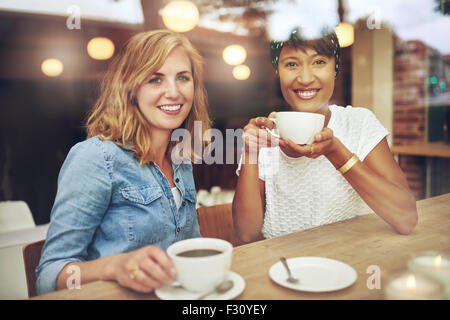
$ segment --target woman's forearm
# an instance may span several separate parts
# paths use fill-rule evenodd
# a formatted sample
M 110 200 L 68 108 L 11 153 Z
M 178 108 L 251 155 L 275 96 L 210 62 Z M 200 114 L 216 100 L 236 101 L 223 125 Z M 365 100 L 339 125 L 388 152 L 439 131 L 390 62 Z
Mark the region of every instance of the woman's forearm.
M 263 199 L 261 199 L 257 164 L 247 164 L 243 163 L 242 165 L 235 192 L 232 205 L 233 216 L 235 229 L 238 236 L 243 242 L 250 242 L 256 240 L 260 235 L 264 217 L 263 214 Z
M 405 182 L 401 183 L 401 179 L 390 179 L 379 174 L 364 162 L 357 162 L 344 176 L 354 189 L 374 212 L 396 229 L 399 233 L 404 234 L 410 233 L 417 223 L 417 215 L 416 202 Z M 326 155 L 332 164 L 337 168 L 341 166 L 351 157 L 352 153 L 344 146 L 340 142 L 340 146 L 332 153 Z
M 119 255 L 111 255 L 100 258 L 96 260 L 84 262 L 72 262 L 67 264 L 60 273 L 57 279 L 57 290 L 65 289 L 69 288 L 70 284 L 68 281 L 72 282 L 74 277 L 80 276 L 80 284 L 84 284 L 100 280 L 114 280 L 113 264 L 112 260 Z
M 417 224 L 417 215 L 416 202 L 413 195 L 403 186 L 393 183 L 385 178 L 380 176 L 364 163 L 361 162 L 356 164 L 354 170 L 349 171 L 345 176 L 347 180 L 375 213 L 392 226 L 401 234 L 409 234 Z

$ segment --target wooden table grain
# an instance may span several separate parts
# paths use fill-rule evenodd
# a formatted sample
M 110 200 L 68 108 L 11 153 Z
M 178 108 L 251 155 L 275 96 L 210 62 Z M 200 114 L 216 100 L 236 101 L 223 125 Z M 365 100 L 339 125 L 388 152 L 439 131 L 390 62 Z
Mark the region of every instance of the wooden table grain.
M 410 256 L 420 251 L 438 251 L 450 253 L 450 193 L 417 202 L 420 222 L 410 235 L 400 235 L 373 213 L 347 220 L 241 246 L 234 248 L 232 270 L 242 276 L 246 283 L 245 290 L 235 299 L 276 300 L 309 299 L 384 299 L 383 289 L 387 279 L 391 274 L 407 270 L 407 261 Z M 325 293 L 312 293 L 295 291 L 283 287 L 270 280 L 269 269 L 281 256 L 290 257 L 315 256 L 336 259 L 348 264 L 356 270 L 358 278 L 352 286 L 338 291 Z M 140 294 L 121 287 L 115 282 L 98 282 L 82 285 L 80 289 L 64 290 L 34 297 L 34 299 L 158 299 L 154 294 Z M 380 270 L 381 288 L 370 288 L 375 275 L 374 270 Z

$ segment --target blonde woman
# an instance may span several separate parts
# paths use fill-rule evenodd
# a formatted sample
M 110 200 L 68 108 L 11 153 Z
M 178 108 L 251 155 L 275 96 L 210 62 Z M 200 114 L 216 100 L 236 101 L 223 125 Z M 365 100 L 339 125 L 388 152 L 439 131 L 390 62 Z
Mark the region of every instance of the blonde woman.
M 158 30 L 137 34 L 131 39 L 110 66 L 101 86 L 100 95 L 87 121 L 88 139 L 75 145 L 70 151 L 60 171 L 57 194 L 51 214 L 51 221 L 40 263 L 36 270 L 38 294 L 66 288 L 77 283 L 73 276 L 79 276 L 81 284 L 99 280 L 115 280 L 121 285 L 139 292 L 149 292 L 173 280 L 174 268 L 164 250 L 173 242 L 187 238 L 200 236 L 199 227 L 195 207 L 196 196 L 191 161 L 173 161 L 171 155 L 173 147 L 171 136 L 174 129 L 183 128 L 194 138 L 194 121 L 201 121 L 203 131 L 211 126 L 207 110 L 207 100 L 202 81 L 203 59 L 184 36 L 165 30 Z

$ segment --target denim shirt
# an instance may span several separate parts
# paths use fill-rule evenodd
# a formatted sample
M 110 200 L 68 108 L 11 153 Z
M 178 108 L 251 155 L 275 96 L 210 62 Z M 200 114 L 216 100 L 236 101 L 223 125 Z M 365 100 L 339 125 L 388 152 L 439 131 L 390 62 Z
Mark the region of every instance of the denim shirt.
M 61 169 L 58 179 L 58 190 L 52 210 L 50 225 L 39 265 L 36 270 L 37 280 L 36 286 L 38 294 L 55 291 L 57 278 L 62 269 L 69 263 L 93 260 L 104 256 L 131 251 L 147 245 L 154 245 L 166 250 L 170 244 L 183 239 L 201 236 L 195 207 L 196 195 L 191 163 L 172 164 L 174 175 L 174 182 L 181 194 L 181 206 L 177 209 L 170 184 L 156 164 L 141 165 L 133 156 L 133 151 L 122 148 L 110 141 L 102 141 L 97 136 L 72 146 Z

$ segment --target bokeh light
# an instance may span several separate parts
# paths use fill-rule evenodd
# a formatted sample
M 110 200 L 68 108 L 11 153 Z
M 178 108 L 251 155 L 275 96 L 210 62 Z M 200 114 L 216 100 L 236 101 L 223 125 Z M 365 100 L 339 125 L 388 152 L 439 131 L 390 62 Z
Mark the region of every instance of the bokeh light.
M 199 18 L 199 12 L 195 4 L 189 1 L 172 1 L 167 4 L 160 12 L 161 13 L 164 25 L 169 29 L 176 32 L 186 32 L 191 30 L 197 25 Z
M 50 58 L 44 60 L 41 65 L 41 69 L 43 73 L 47 76 L 52 77 L 56 77 L 60 75 L 63 71 L 64 67 L 63 68 L 63 63 L 59 60 L 54 58 Z
M 234 67 L 232 73 L 235 79 L 240 80 L 247 80 L 250 76 L 251 72 L 250 68 L 246 65 L 239 65 Z
M 112 57 L 114 53 L 115 49 L 114 43 L 109 39 L 105 37 L 95 37 L 89 41 L 87 47 L 87 51 L 90 57 L 97 60 L 106 60 Z
M 239 45 L 229 45 L 224 49 L 223 54 L 223 58 L 226 63 L 230 65 L 238 65 L 242 64 L 245 60 L 247 56 L 247 52 L 245 48 Z
M 354 29 L 352 24 L 344 22 L 341 22 L 335 29 L 336 34 L 338 38 L 339 43 L 341 47 L 346 47 L 351 46 L 354 42 Z

